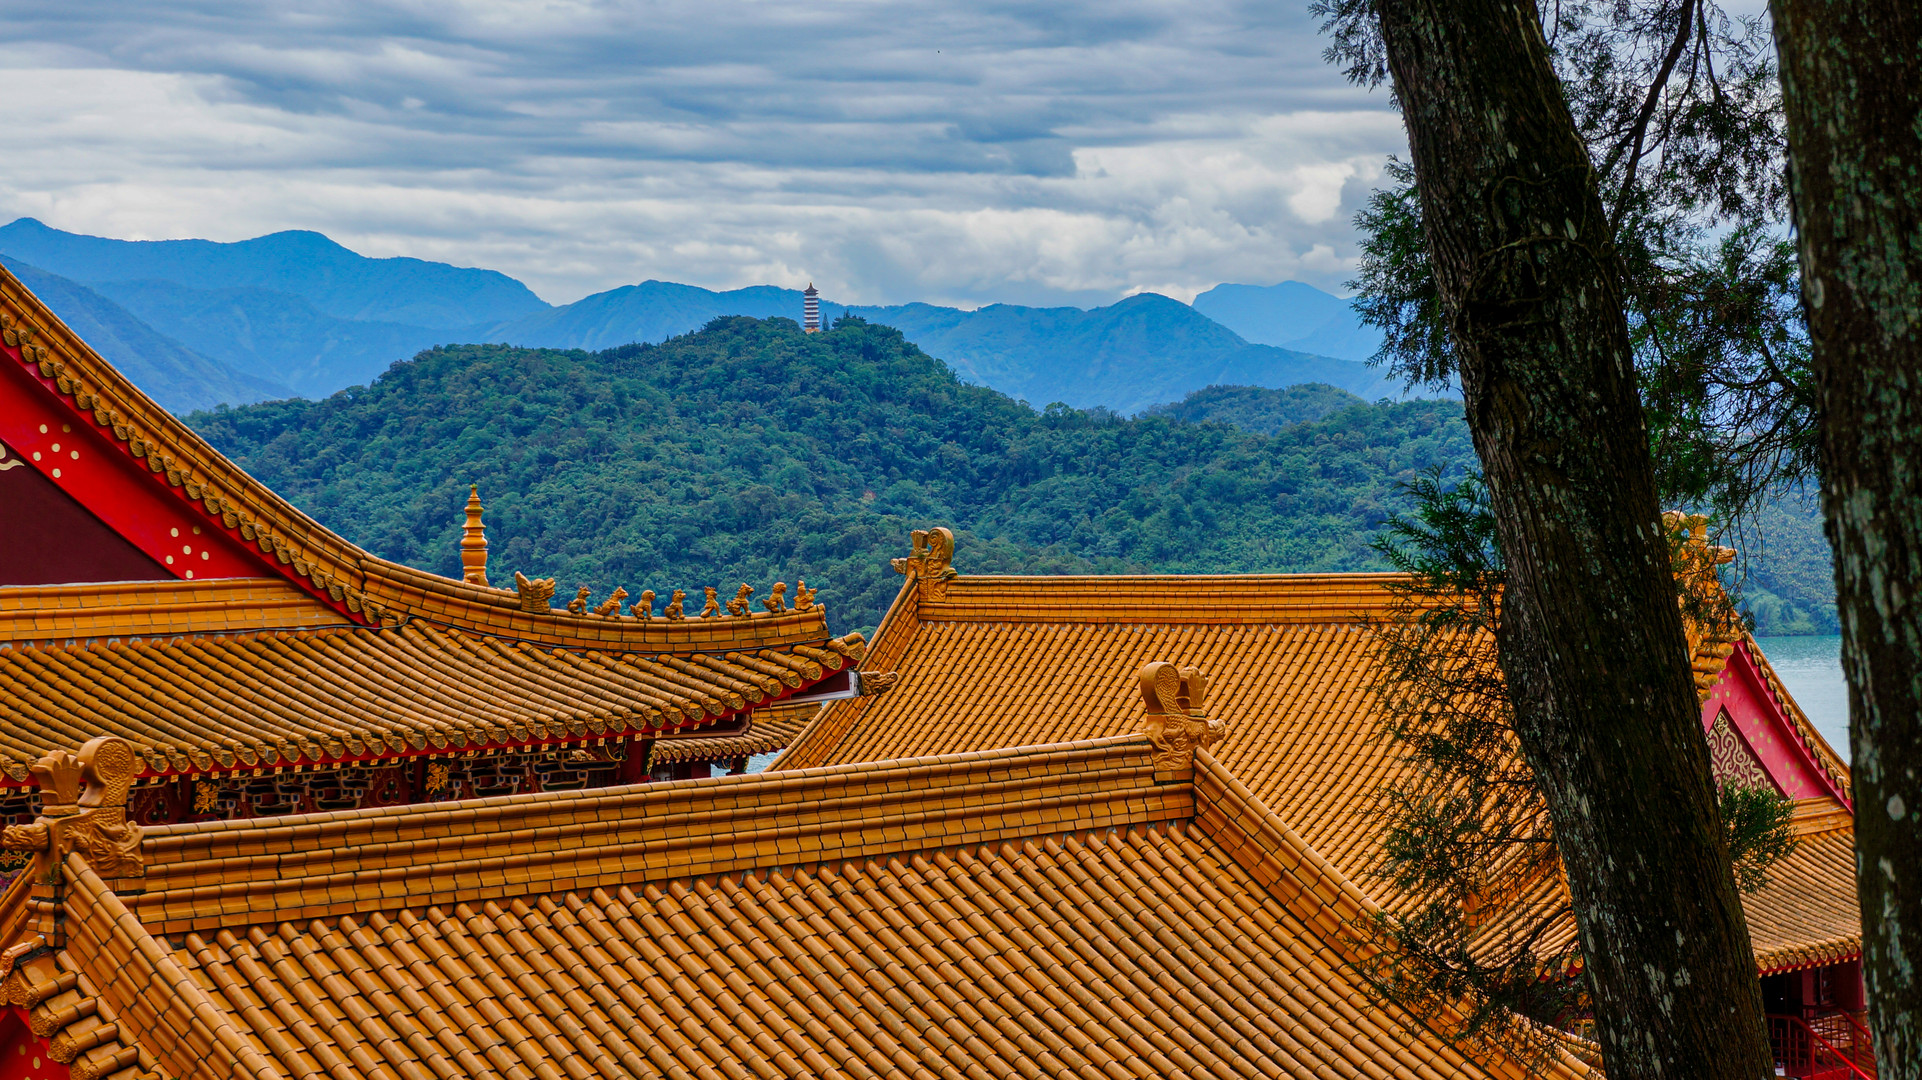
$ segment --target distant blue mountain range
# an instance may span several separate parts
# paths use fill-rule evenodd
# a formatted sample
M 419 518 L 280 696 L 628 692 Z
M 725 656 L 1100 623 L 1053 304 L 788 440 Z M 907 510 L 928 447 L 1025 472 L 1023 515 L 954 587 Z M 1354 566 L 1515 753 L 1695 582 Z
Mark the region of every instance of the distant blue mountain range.
M 1355 361 L 1368 361 L 1382 344 L 1381 331 L 1363 324 L 1350 302 L 1300 282 L 1286 281 L 1267 287 L 1239 284 L 1222 284 L 1197 296 L 1192 305 L 1196 310 L 1252 342 Z
M 0 228 L 0 252 L 59 275 L 84 282 L 166 281 L 200 290 L 253 289 L 299 297 L 318 311 L 338 319 L 395 323 L 444 330 L 517 317 L 549 307 L 522 283 L 497 271 L 461 268 L 413 258 L 366 258 L 313 231 L 287 231 L 229 244 L 203 240 L 126 241 L 68 233 L 24 217 Z
M 697 329 L 719 315 L 799 317 L 801 292 L 767 285 L 721 292 L 658 280 L 617 288 L 554 308 L 517 281 L 497 272 L 403 258 L 365 258 L 314 232 L 283 232 L 231 244 L 201 240 L 125 241 L 68 233 L 24 217 L 0 229 L 0 253 L 34 270 L 57 313 L 69 321 L 121 327 L 109 357 L 133 373 L 142 363 L 163 404 L 182 410 L 293 393 L 314 398 L 372 380 L 392 364 L 434 344 L 482 341 L 544 347 L 599 349 L 635 342 L 656 342 Z M 848 313 L 891 326 L 966 378 L 1040 405 L 1058 402 L 1131 414 L 1212 385 L 1286 386 L 1323 382 L 1369 399 L 1401 394 L 1362 361 L 1374 350 L 1344 301 L 1297 282 L 1266 288 L 1226 284 L 1201 295 L 1193 306 L 1146 293 L 1097 309 L 991 306 L 971 311 L 925 304 L 851 307 L 824 300 L 827 317 Z
M 1129 415 L 1211 385 L 1287 386 L 1311 382 L 1326 383 L 1370 399 L 1400 395 L 1372 369 L 1353 361 L 1252 343 L 1187 304 L 1147 292 L 1098 309 L 1036 308 L 999 304 L 968 311 L 919 303 L 894 306 L 845 305 L 823 298 L 824 318 L 849 314 L 894 327 L 930 354 L 947 362 L 962 377 L 1040 406 L 1056 402 L 1082 408 L 1101 406 Z M 802 308 L 801 291 L 764 286 L 721 292 L 671 282 L 650 281 L 616 289 L 484 330 L 482 340 L 512 344 L 597 350 L 637 341 L 654 342 L 691 331 L 720 315 L 794 318 Z

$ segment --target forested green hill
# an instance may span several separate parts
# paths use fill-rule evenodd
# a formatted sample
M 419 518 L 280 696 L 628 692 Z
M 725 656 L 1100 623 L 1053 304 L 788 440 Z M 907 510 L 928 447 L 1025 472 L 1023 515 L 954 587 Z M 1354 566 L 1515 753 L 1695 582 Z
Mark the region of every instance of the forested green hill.
M 792 320 L 727 317 L 683 338 L 597 353 L 476 346 L 431 349 L 375 381 L 319 401 L 292 400 L 196 414 L 190 421 L 226 454 L 333 529 L 388 558 L 459 576 L 457 545 L 467 484 L 481 484 L 497 583 L 520 571 L 606 592 L 700 588 L 807 578 L 841 630 L 874 625 L 900 583 L 885 561 L 906 551 L 909 529 L 944 523 L 958 532 L 957 566 L 965 572 L 1198 572 L 1355 570 L 1375 565 L 1366 544 L 1380 518 L 1401 504 L 1398 482 L 1433 464 L 1469 460 L 1458 402 L 1428 401 L 1347 407 L 1267 437 L 1225 425 L 1052 409 L 1039 413 L 993 390 L 966 385 L 892 329 L 849 318 L 824 334 L 804 335 Z

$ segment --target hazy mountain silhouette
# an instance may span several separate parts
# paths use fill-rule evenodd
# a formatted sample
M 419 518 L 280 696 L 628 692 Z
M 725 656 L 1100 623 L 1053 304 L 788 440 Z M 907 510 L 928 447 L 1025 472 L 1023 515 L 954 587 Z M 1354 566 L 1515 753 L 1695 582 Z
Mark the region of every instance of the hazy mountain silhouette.
M 1355 361 L 1367 361 L 1381 345 L 1381 331 L 1362 325 L 1350 302 L 1301 282 L 1286 281 L 1267 287 L 1242 284 L 1223 284 L 1198 295 L 1191 306 L 1249 341 Z
M 497 271 L 463 268 L 411 258 L 367 258 L 314 231 L 286 231 L 228 244 L 204 240 L 127 241 L 63 232 L 28 217 L 0 227 L 0 252 L 84 284 L 154 280 L 205 290 L 253 288 L 299 297 L 320 312 L 341 319 L 378 321 L 445 330 L 514 318 L 549 307 L 521 283 Z
M 165 327 L 185 344 L 240 371 L 284 383 L 303 397 L 321 398 L 347 386 L 367 384 L 394 363 L 436 344 L 469 339 L 463 330 L 433 329 L 390 322 L 342 319 L 320 312 L 303 297 L 257 288 L 196 289 L 166 281 L 99 282 L 93 288 L 151 324 Z
M 825 319 L 848 313 L 894 327 L 929 354 L 947 363 L 965 379 L 1041 405 L 1059 401 L 1080 408 L 1101 406 L 1129 414 L 1217 383 L 1280 387 L 1306 382 L 1325 382 L 1369 399 L 1400 395 L 1371 369 L 1353 362 L 1253 344 L 1186 305 L 1158 294 L 1141 294 L 1099 309 L 1037 308 L 997 304 L 970 311 L 919 303 L 895 306 L 844 305 L 823 299 Z M 482 340 L 532 347 L 603 349 L 633 342 L 655 342 L 694 331 L 720 315 L 796 317 L 801 311 L 801 291 L 765 286 L 718 292 L 682 284 L 650 281 L 609 291 L 484 330 Z
M 687 334 L 725 315 L 799 317 L 802 297 L 798 290 L 764 286 L 722 291 L 654 280 L 602 292 L 561 307 L 549 307 L 518 281 L 497 272 L 403 258 L 365 258 L 314 232 L 283 232 L 229 244 L 201 240 L 125 241 L 68 233 L 24 217 L 0 229 L 0 251 L 87 287 L 163 336 L 235 371 L 316 397 L 370 381 L 394 363 L 437 343 L 482 342 L 595 350 Z M 1296 282 L 1269 289 L 1224 284 L 1187 305 L 1152 293 L 1091 309 L 993 305 L 972 311 L 922 304 L 848 307 L 824 300 L 828 318 L 847 311 L 900 329 L 912 341 L 968 379 L 1040 405 L 1056 402 L 1133 413 L 1209 386 L 1228 384 L 1278 388 L 1305 382 L 1323 382 L 1369 399 L 1400 396 L 1399 389 L 1353 359 L 1373 350 L 1354 345 L 1357 329 L 1345 302 Z
M 236 405 L 294 396 L 288 387 L 245 375 L 161 333 L 113 301 L 76 282 L 2 254 L 0 260 L 73 331 L 164 408 L 180 414 L 225 403 Z

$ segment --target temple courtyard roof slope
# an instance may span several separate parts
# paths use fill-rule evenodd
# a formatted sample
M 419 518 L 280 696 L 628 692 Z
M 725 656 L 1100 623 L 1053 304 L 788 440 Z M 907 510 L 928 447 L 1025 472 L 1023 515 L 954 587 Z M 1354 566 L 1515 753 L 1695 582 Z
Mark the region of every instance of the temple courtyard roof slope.
M 1378 736 L 1371 686 L 1377 675 L 1372 624 L 1391 616 L 1397 576 L 1381 574 L 1047 577 L 968 576 L 915 559 L 896 561 L 910 576 L 871 642 L 868 665 L 898 672 L 899 682 L 885 695 L 829 703 L 772 767 L 781 770 L 1111 736 L 1132 729 L 1141 708 L 1124 676 L 1146 656 L 1164 656 L 1210 673 L 1210 712 L 1237 734 L 1216 752 L 1223 763 L 1334 866 L 1384 904 L 1398 903 L 1373 874 L 1380 857 L 1376 793 L 1407 774 L 1396 747 Z M 1751 637 L 1697 656 L 1712 753 L 1719 769 L 1744 769 L 1797 799 L 1800 848 L 1770 872 L 1771 886 L 1745 899 L 1760 970 L 1767 972 L 1838 962 L 1860 955 L 1852 852 L 1847 767 L 1801 714 Z M 1557 903 L 1536 889 L 1525 903 Z
M 899 683 L 885 695 L 832 703 L 774 765 L 783 769 L 1101 737 L 1131 730 L 1141 707 L 1126 677 L 1147 656 L 1170 656 L 1210 673 L 1210 712 L 1237 734 L 1217 752 L 1223 763 L 1329 860 L 1359 881 L 1376 853 L 1373 831 L 1357 827 L 1376 789 L 1400 770 L 1393 748 L 1372 737 L 1372 638 L 1363 620 L 1388 614 L 1390 575 L 1316 575 L 1047 577 L 955 577 L 939 602 L 919 598 L 912 582 L 889 611 L 870 646 L 868 665 L 900 673 Z
M 0 649 L 0 767 L 14 782 L 27 780 L 27 765 L 51 750 L 106 733 L 127 738 L 143 758 L 142 776 L 379 759 L 427 752 L 535 745 L 641 733 L 651 736 L 702 730 L 718 720 L 779 699 L 850 664 L 852 651 L 802 645 L 716 655 L 553 649 L 419 620 L 380 631 L 331 618 L 332 626 L 184 636 L 98 638 L 47 647 Z M 227 583 L 207 582 L 186 589 L 231 591 Z M 131 618 L 144 618 L 149 609 L 130 607 Z M 0 607 L 18 601 L 0 594 Z
M 1140 735 L 793 772 L 281 818 L 165 826 L 96 858 L 77 827 L 46 819 L 52 834 L 7 834 L 14 847 L 41 841 L 31 888 L 14 888 L 0 906 L 6 1000 L 29 1010 L 34 1030 L 78 1078 L 446 1078 L 1017 1076 L 1522 1077 L 1520 1065 L 1494 1052 L 1464 1056 L 1420 1018 L 1373 1002 L 1356 975 L 1369 902 L 1213 757 Z M 1547 1076 L 1591 1076 L 1589 1066 L 1563 1056 Z

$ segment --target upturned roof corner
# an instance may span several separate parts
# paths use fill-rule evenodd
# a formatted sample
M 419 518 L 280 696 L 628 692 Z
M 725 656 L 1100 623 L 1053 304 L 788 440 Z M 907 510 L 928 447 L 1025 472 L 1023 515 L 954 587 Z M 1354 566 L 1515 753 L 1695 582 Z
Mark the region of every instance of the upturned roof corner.
M 1706 701 L 1745 630 L 1740 615 L 1720 579 L 1719 568 L 1735 560 L 1735 550 L 1710 543 L 1707 536 L 1708 516 L 1667 510 L 1662 516 L 1663 531 L 1669 546 L 1670 560 L 1678 591 L 1677 602 L 1681 612 L 1691 671 L 1699 702 Z

